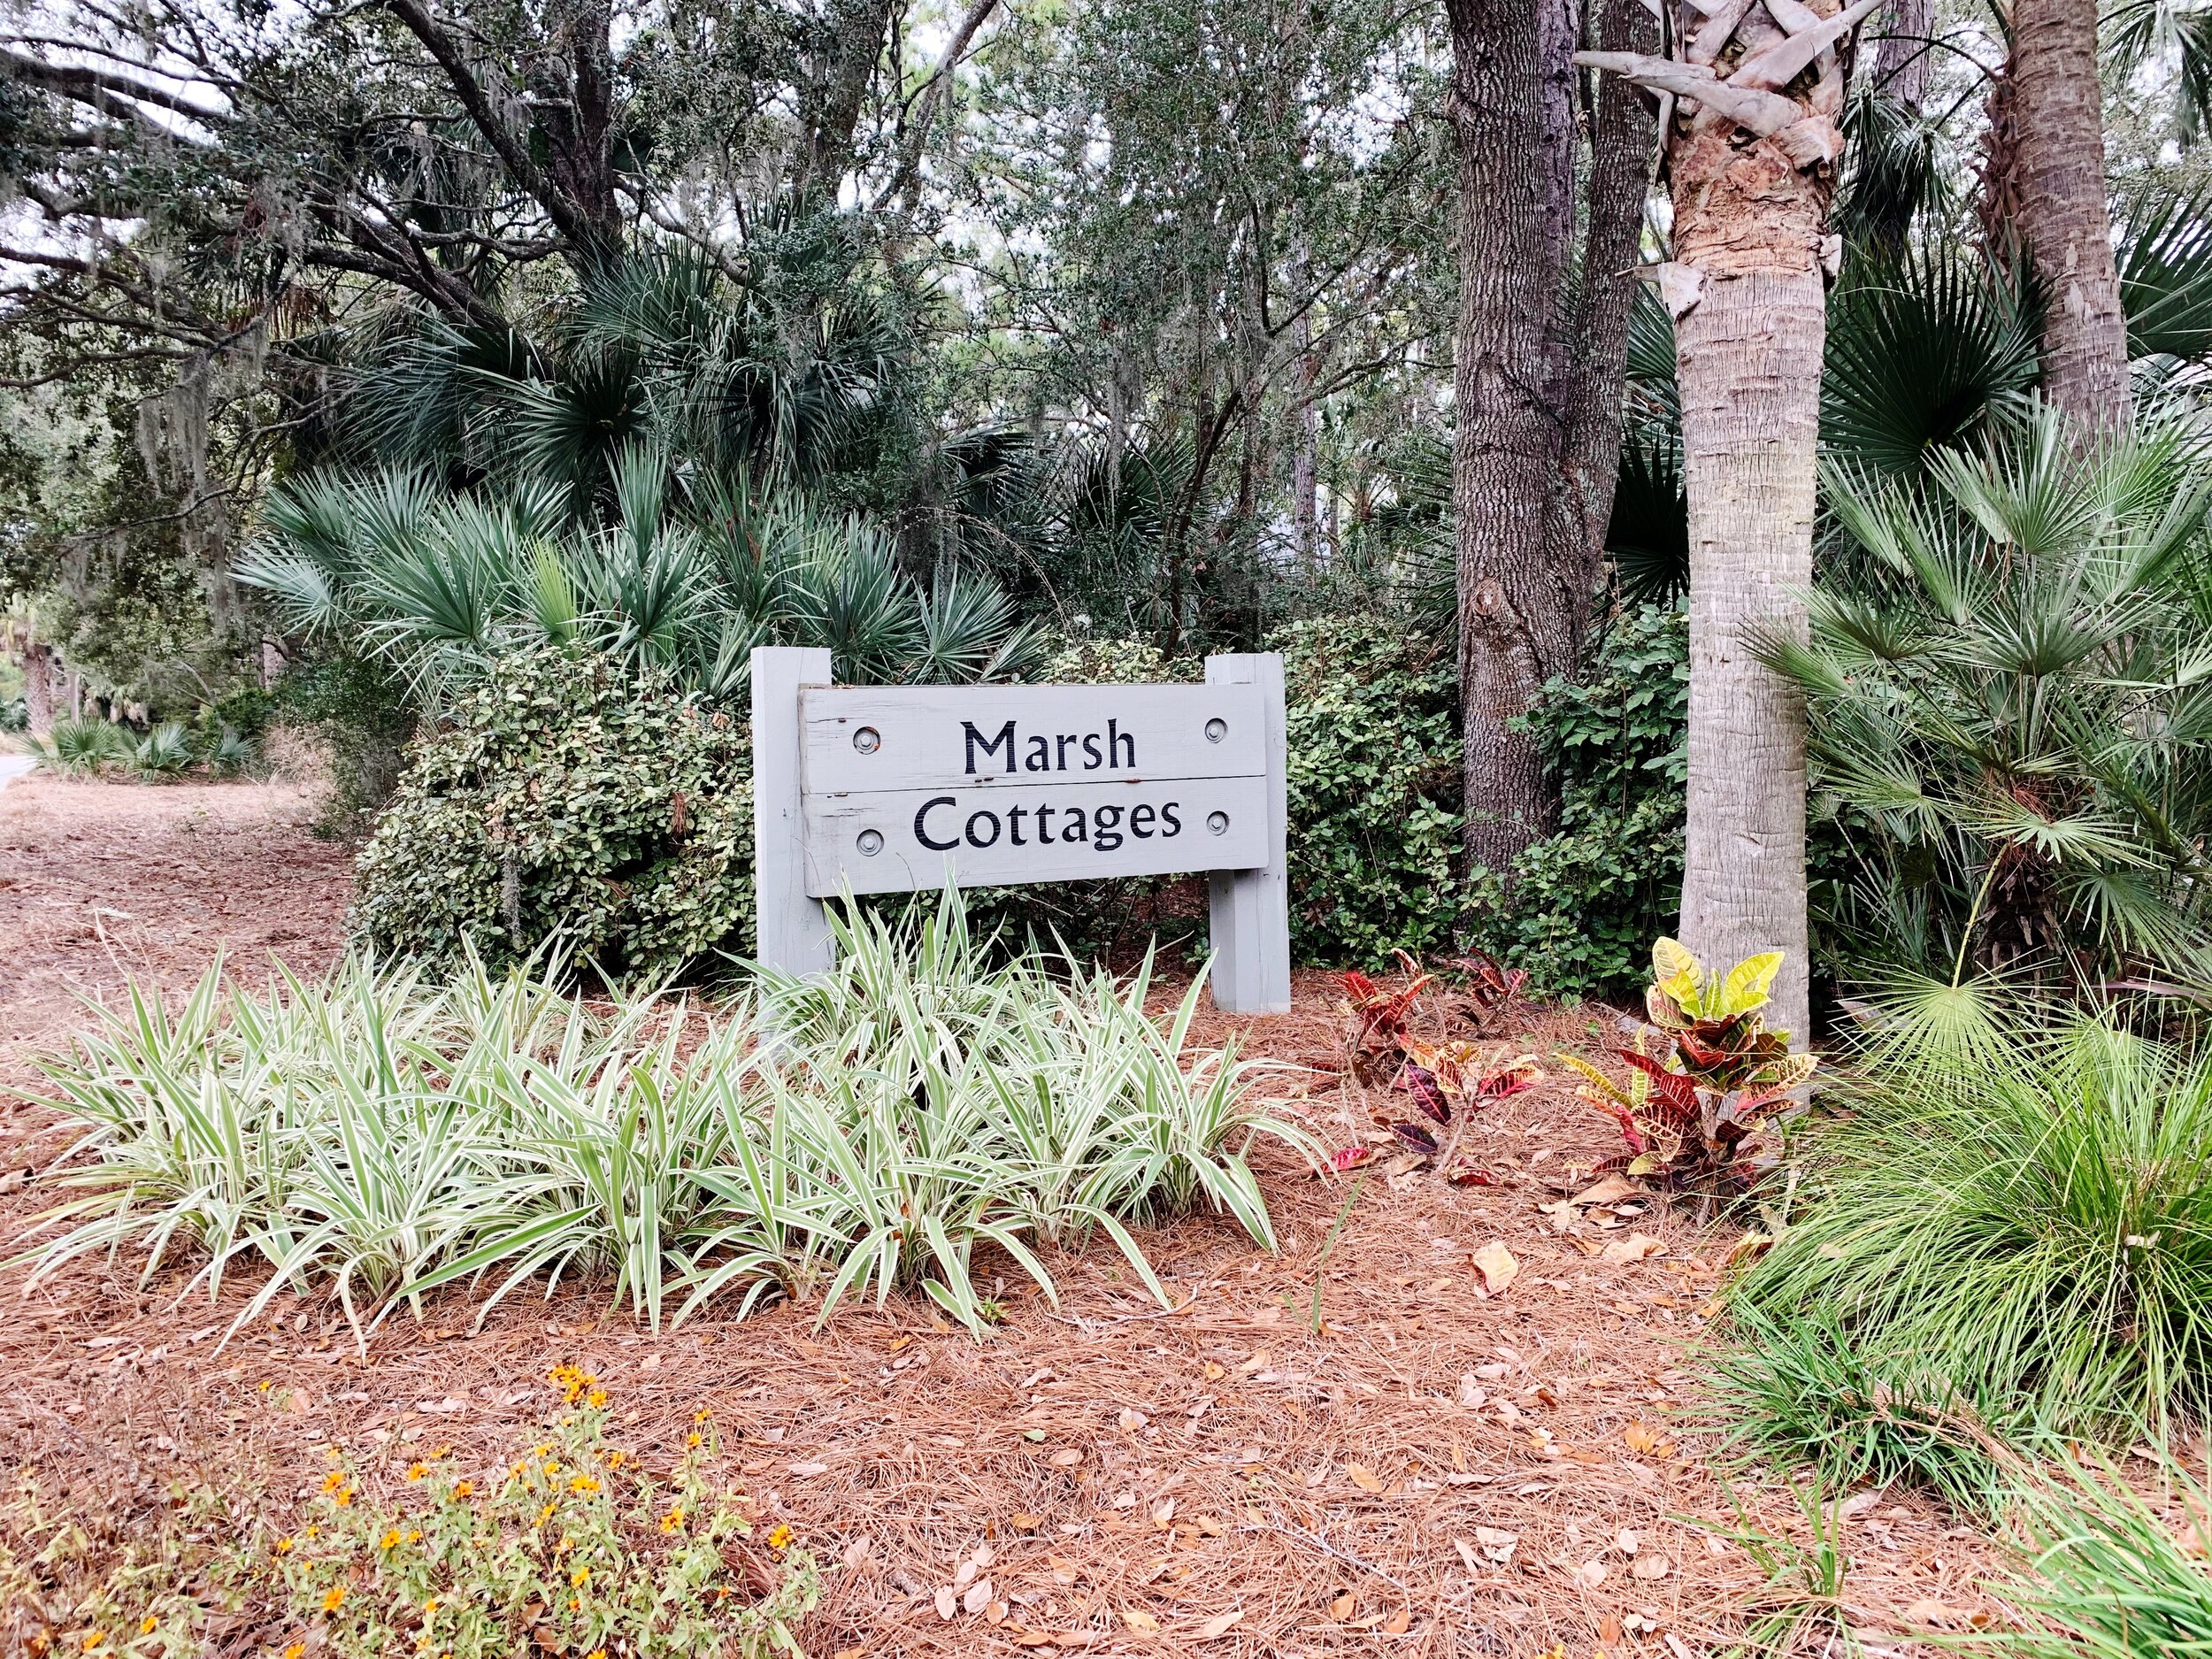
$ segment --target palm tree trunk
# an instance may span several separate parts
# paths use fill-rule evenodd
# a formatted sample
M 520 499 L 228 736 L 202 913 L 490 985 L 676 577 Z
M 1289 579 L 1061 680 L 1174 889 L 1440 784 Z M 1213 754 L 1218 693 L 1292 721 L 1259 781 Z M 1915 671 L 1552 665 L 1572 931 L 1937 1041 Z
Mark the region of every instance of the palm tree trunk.
M 1761 631 L 1805 632 L 1804 591 L 1810 588 L 1820 375 L 1824 342 L 1824 285 L 1810 249 L 1801 244 L 1802 257 L 1706 279 L 1700 301 L 1677 326 L 1691 556 L 1687 826 L 1680 938 L 1709 963 L 1724 967 L 1758 951 L 1782 949 L 1787 959 L 1774 988 L 1776 1024 L 1803 1041 L 1809 1029 L 1805 803 L 1805 714 L 1801 694 L 1752 655 Z
M 2101 427 L 2126 420 L 2130 403 L 2126 329 L 2111 241 L 2097 57 L 2097 9 L 2091 0 L 2015 0 L 2010 74 L 2017 160 L 2017 233 L 2029 255 L 2043 296 L 2044 391 L 2048 399 L 2085 424 Z

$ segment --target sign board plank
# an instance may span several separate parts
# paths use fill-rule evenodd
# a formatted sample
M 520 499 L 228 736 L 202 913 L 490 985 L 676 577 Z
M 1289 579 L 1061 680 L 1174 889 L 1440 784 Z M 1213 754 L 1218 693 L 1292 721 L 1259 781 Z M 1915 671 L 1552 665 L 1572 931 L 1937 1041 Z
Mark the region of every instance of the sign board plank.
M 1254 685 L 810 687 L 800 692 L 803 790 L 810 795 L 947 788 L 1008 788 L 1203 778 L 1259 777 L 1266 771 L 1265 725 L 1261 695 Z
M 953 879 L 968 887 L 1249 868 L 1267 863 L 1268 822 L 1263 779 L 1201 779 L 1033 785 L 1002 780 L 994 785 L 804 796 L 805 889 L 815 897 L 833 897 L 845 882 L 857 894 L 934 889 Z

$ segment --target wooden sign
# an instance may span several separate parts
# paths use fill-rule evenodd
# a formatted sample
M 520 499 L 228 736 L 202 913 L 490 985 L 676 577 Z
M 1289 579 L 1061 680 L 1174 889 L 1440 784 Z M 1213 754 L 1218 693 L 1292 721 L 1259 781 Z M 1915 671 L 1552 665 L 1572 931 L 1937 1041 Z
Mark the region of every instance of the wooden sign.
M 858 895 L 1195 872 L 1211 872 L 1216 1003 L 1231 1011 L 1286 1011 L 1289 995 L 1280 657 L 1272 655 L 1210 657 L 1207 684 L 1118 686 L 833 687 L 826 652 L 763 648 L 753 655 L 756 826 L 762 962 L 799 972 L 828 965 L 827 936 L 818 902 L 848 890 Z

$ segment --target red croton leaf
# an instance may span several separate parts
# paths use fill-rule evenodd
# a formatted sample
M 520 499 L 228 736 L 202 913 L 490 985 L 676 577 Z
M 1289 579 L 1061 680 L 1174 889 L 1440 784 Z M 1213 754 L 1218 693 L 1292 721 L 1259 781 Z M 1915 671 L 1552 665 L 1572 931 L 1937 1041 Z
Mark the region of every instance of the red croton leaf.
M 1438 1143 L 1427 1129 L 1417 1124 L 1400 1121 L 1393 1125 L 1394 1131 L 1402 1141 L 1415 1150 L 1433 1156 L 1439 1149 Z
M 1401 1081 L 1415 1105 L 1426 1116 L 1440 1125 L 1451 1122 L 1451 1107 L 1437 1078 L 1426 1069 L 1409 1061 L 1402 1069 Z

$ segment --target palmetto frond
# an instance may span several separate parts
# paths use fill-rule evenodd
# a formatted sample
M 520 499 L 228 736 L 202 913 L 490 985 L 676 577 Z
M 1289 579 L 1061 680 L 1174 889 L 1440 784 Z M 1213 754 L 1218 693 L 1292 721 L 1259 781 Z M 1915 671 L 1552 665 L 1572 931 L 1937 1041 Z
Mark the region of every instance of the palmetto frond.
M 1988 972 L 2037 960 L 2071 975 L 2093 956 L 2108 978 L 2143 963 L 2170 977 L 2202 973 L 2208 941 L 2200 853 L 2212 827 L 2212 709 L 2208 706 L 2197 577 L 2204 563 L 2208 466 L 2187 432 L 2152 420 L 2139 434 L 2082 449 L 2041 408 L 2001 426 L 1975 449 L 1937 454 L 1922 481 L 1878 480 L 1831 464 L 1824 480 L 1837 522 L 1865 557 L 1811 601 L 1809 637 L 1763 641 L 1762 655 L 1808 695 L 1816 796 L 1837 819 L 1855 874 L 1832 888 L 1826 919 L 1862 960 L 1893 959 L 1899 934 L 1919 941 L 1898 968 L 1961 983 L 1970 965 Z

